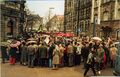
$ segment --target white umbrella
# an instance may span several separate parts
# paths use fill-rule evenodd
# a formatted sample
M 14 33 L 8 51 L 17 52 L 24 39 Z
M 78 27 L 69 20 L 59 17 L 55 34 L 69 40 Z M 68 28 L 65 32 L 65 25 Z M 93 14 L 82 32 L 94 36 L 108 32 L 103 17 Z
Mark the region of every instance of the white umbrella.
M 11 44 L 8 42 L 1 42 L 0 45 L 3 46 L 7 46 Z
M 101 41 L 103 40 L 99 37 L 94 37 L 91 39 Z
M 33 38 L 29 38 L 29 39 L 26 40 L 28 41 L 35 41 L 37 39 Z
M 29 41 L 25 44 L 36 43 L 38 42 L 35 41 Z

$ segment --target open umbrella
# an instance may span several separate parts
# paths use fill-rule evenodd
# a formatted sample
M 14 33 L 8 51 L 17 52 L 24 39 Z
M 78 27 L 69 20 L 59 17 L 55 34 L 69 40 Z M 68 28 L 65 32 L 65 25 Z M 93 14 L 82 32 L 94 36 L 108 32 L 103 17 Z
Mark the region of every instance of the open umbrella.
M 18 41 L 15 43 L 19 46 L 21 43 L 22 42 Z
M 36 43 L 38 42 L 35 41 L 29 41 L 25 44 Z
M 71 33 L 66 33 L 65 36 L 68 37 L 73 37 L 75 35 Z
M 99 37 L 93 37 L 92 39 L 94 40 L 101 41 L 103 40 Z
M 56 36 L 65 36 L 65 34 L 63 33 L 60 33 L 56 34 Z
M 1 41 L 0 46 L 7 46 L 11 44 L 8 42 L 2 42 Z
M 29 38 L 29 39 L 26 40 L 28 41 L 35 41 L 37 39 L 33 38 Z

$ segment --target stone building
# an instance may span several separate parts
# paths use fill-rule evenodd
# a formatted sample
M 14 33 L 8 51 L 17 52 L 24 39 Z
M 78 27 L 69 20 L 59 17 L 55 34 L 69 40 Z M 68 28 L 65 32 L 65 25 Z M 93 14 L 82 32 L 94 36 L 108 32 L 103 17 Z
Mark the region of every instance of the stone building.
M 115 38 L 120 39 L 120 1 L 118 0 L 93 0 L 93 5 L 92 9 L 93 7 L 92 14 L 93 14 L 91 18 L 93 19 L 91 19 L 91 23 L 97 22 L 96 23 L 96 36 L 105 37 L 103 38 L 111 37 Z M 95 22 L 94 20 L 95 18 Z
M 56 15 L 52 17 L 49 21 L 50 22 L 47 22 L 46 26 L 50 25 L 48 26 L 50 26 L 49 31 L 52 32 L 52 31 L 57 32 L 63 32 L 64 30 L 64 16 L 62 15 Z
M 79 4 L 79 8 L 78 12 L 79 10 L 78 14 L 79 12 L 79 17 L 78 22 L 80 23 L 78 23 L 80 30 L 80 34 L 83 33 L 89 35 L 90 35 L 92 31 L 91 30 L 91 18 L 92 4 L 92 0 L 78 0 L 80 1 Z
M 10 37 L 15 37 L 20 33 L 22 33 L 23 29 L 25 14 L 24 7 L 25 9 L 25 2 L 27 1 L 21 1 L 17 0 L 19 1 L 1 1 L 1 5 L 0 3 L 1 7 L 1 27 L 0 25 L 1 31 L 1 41 L 2 41 L 9 38 Z
M 106 38 L 109 36 L 114 37 L 120 38 L 120 0 L 65 0 L 65 16 L 64 14 L 65 18 L 64 16 L 65 30 L 68 31 L 72 31 L 78 34 L 78 35 L 81 34 L 88 35 L 92 37 L 95 33 L 95 36 L 98 36 Z
M 89 33 L 87 34 L 91 33 L 89 32 L 91 24 L 90 25 L 91 21 L 91 12 L 92 4 L 92 0 L 65 0 L 65 14 L 64 12 L 65 20 L 65 26 L 67 33 L 68 31 L 73 32 L 78 35 L 78 34 L 83 33 L 87 33 L 85 34 Z
M 65 0 L 65 6 L 64 19 L 64 28 L 65 26 L 64 30 L 65 28 L 64 32 L 74 32 L 75 30 L 74 31 L 75 27 L 75 21 L 74 23 L 75 19 L 76 16 L 75 15 L 76 10 L 75 12 L 75 0 Z

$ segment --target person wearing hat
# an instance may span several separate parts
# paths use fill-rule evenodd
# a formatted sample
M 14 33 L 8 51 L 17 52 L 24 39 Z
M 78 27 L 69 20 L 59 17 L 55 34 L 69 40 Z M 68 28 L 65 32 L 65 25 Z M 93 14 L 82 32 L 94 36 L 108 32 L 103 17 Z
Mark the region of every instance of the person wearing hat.
M 5 60 L 8 59 L 7 50 L 7 46 L 1 45 L 1 53 L 2 63 L 5 63 Z

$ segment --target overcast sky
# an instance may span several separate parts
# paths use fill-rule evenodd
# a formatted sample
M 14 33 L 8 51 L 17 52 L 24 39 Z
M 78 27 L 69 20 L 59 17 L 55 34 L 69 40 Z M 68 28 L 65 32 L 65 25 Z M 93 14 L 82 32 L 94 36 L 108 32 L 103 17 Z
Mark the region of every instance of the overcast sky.
M 34 0 L 36 1 L 31 0 L 27 0 L 26 4 L 30 10 L 31 11 L 35 13 L 36 14 L 38 14 L 42 17 L 44 17 L 48 15 L 49 13 L 49 8 L 51 8 L 51 7 L 55 9 L 51 9 L 51 15 L 57 14 L 58 15 L 64 15 L 64 0 Z

